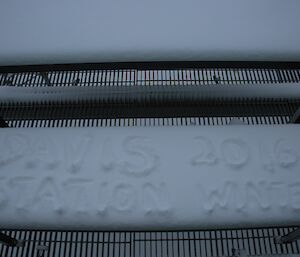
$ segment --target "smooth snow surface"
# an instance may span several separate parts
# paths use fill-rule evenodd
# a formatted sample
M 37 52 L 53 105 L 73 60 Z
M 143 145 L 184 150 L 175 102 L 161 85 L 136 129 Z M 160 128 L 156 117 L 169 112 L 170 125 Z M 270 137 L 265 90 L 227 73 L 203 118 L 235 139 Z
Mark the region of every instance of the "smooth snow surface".
M 24 1 L 10 0 L 0 2 L 0 65 L 103 62 L 152 61 L 226 60 L 231 61 L 300 61 L 300 36 L 299 29 L 300 19 L 299 15 L 300 5 L 300 0 L 253 0 L 249 1 L 233 0 L 222 1 L 212 0 L 85 0 L 28 0 Z
M 180 85 L 164 86 L 160 85 L 150 86 L 102 86 L 95 86 L 83 87 L 77 86 L 55 87 L 50 86 L 40 87 L 27 87 L 5 86 L 0 86 L 0 102 L 36 102 L 47 101 L 90 100 L 97 99 L 114 101 L 133 100 L 137 101 L 139 100 L 143 101 L 152 99 L 157 100 L 161 99 L 165 100 L 172 99 L 188 100 L 227 99 L 263 99 L 267 98 L 278 99 L 300 99 L 300 83 L 284 83 L 278 84 L 246 84 L 224 85 L 220 84 L 212 85 Z
M 61 228 L 102 229 L 167 229 L 231 227 L 246 227 L 274 225 L 297 225 L 300 221 L 300 146 L 299 132 L 300 125 L 252 126 L 233 126 L 128 128 L 86 128 L 0 129 L 0 226 L 7 228 Z

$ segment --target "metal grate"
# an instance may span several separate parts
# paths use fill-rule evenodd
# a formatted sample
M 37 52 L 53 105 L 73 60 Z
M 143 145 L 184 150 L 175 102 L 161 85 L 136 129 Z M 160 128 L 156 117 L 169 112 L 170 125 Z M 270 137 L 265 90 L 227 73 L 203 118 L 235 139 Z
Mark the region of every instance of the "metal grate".
M 214 102 L 164 102 L 160 100 L 155 101 L 106 103 L 100 102 L 79 102 L 27 104 L 23 103 L 13 104 L 0 103 L 0 115 L 11 127 L 16 127 L 73 126 L 121 126 L 120 123 L 130 126 L 160 125 L 187 125 L 191 124 L 204 125 L 225 124 L 228 117 L 240 117 L 248 124 L 269 124 L 288 123 L 290 118 L 300 105 L 300 100 L 280 102 L 270 100 L 266 101 L 230 102 L 226 103 Z M 121 87 L 125 86 L 136 87 L 145 85 L 150 86 L 158 85 L 162 86 L 183 85 L 225 84 L 250 83 L 267 83 L 300 82 L 300 69 L 294 67 L 290 69 L 286 68 L 220 68 L 207 68 L 157 69 L 127 68 L 111 70 L 113 69 L 103 69 L 85 70 L 32 71 L 7 73 L 0 73 L 0 85 L 7 85 L 21 87 L 46 87 L 77 86 L 81 87 L 102 86 Z M 219 117 L 213 122 L 210 117 Z
M 237 118 L 246 124 L 251 125 L 256 125 L 263 124 L 267 125 L 276 124 L 286 124 L 290 122 L 290 116 L 273 116 L 271 117 L 205 117 L 207 118 L 199 117 L 195 117 L 165 118 L 155 118 L 109 119 L 78 119 L 56 120 L 12 120 L 7 122 L 9 127 L 54 127 L 132 127 L 175 126 L 200 126 L 225 125 L 229 124 L 232 118 Z
M 4 73 L 0 74 L 0 85 L 4 85 L 28 87 L 59 86 L 123 86 L 164 85 L 174 85 L 178 84 L 187 85 L 200 85 L 230 83 L 230 84 L 245 83 L 271 83 L 296 82 L 300 82 L 300 69 L 236 69 L 223 69 L 192 69 L 152 70 L 127 69 L 109 70 L 59 71 L 39 72 Z
M 189 257 L 204 256 L 208 257 L 213 256 L 231 256 L 234 249 L 244 250 L 249 255 L 257 256 L 261 255 L 288 254 L 300 254 L 300 242 L 295 242 L 284 245 L 279 245 L 274 243 L 274 238 L 285 234 L 294 230 L 294 228 L 279 228 L 268 228 L 233 230 L 195 231 L 150 232 L 107 232 L 59 231 L 2 231 L 9 235 L 25 241 L 25 246 L 21 248 L 14 248 L 0 245 L 0 256 L 25 256 L 41 256 L 45 257 L 56 256 L 76 256 L 85 257 L 92 256 L 131 257 L 179 257 L 184 256 Z
M 232 230 L 137 232 L 102 232 L 62 231 L 2 230 L 7 234 L 25 242 L 24 247 L 14 248 L 0 244 L 0 256 L 88 256 L 157 257 L 232 256 L 233 249 L 244 249 L 248 255 L 300 254 L 300 241 L 281 245 L 275 243 L 274 238 L 292 232 L 295 228 L 274 227 L 276 228 L 265 228 Z M 0 127 L 75 127 L 150 126 L 194 126 L 227 125 L 232 118 L 238 118 L 246 124 L 284 124 L 289 123 L 291 117 L 300 105 L 300 99 L 294 101 L 230 102 L 225 104 L 219 102 L 167 103 L 161 102 L 139 103 L 104 103 L 96 102 L 23 104 L 25 103 L 6 104 L 0 103 Z M 267 83 L 300 82 L 300 67 L 284 68 L 277 67 L 233 68 L 228 67 L 208 68 L 180 68 L 160 69 L 140 67 L 130 68 L 126 67 L 114 69 L 108 68 L 79 70 L 75 69 L 52 70 L 36 69 L 19 72 L 14 69 L 6 69 L 0 76 L 0 85 L 29 87 L 60 86 L 111 86 L 176 85 L 188 85 L 252 83 Z

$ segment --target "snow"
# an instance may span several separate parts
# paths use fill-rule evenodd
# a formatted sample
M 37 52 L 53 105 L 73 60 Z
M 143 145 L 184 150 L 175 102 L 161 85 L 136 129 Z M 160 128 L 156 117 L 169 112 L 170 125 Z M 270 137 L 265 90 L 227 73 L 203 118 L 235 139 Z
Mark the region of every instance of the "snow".
M 253 0 L 249 1 L 233 0 L 222 1 L 212 0 L 141 0 L 43 0 L 29 0 L 23 1 L 11 0 L 0 2 L 0 65 L 47 64 L 58 63 L 117 62 L 138 61 L 188 61 L 192 60 L 257 61 L 300 61 L 300 49 L 299 16 L 300 2 L 296 0 L 283 1 L 279 0 Z
M 26 87 L 4 86 L 0 86 L 0 102 L 14 102 L 18 101 L 27 102 L 53 101 L 82 100 L 91 100 L 95 99 L 102 100 L 120 101 L 127 100 L 139 100 L 152 99 L 156 100 L 161 99 L 165 100 L 170 99 L 190 100 L 201 99 L 205 100 L 210 99 L 247 99 L 245 98 L 258 99 L 270 98 L 277 99 L 300 99 L 300 83 L 283 83 L 279 84 L 273 83 L 268 84 L 238 84 L 232 85 L 228 84 L 204 85 L 181 85 L 163 86 L 159 85 L 147 86 L 138 85 L 117 87 L 118 86 L 96 86 L 82 87 L 78 86 L 56 87 L 47 86 L 43 87 Z
M 0 226 L 7 228 L 42 228 L 46 229 L 65 228 L 116 230 L 153 229 L 173 229 L 239 227 L 249 227 L 275 225 L 297 225 L 300 221 L 300 140 L 298 136 L 300 125 L 255 126 L 172 127 L 118 128 L 25 128 L 21 129 L 7 128 L 0 129 Z

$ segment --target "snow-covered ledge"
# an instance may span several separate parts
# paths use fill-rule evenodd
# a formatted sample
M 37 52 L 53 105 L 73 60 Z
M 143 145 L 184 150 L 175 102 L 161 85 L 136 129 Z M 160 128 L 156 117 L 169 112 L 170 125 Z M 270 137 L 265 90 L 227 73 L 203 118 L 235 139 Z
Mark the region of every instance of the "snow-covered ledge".
M 296 225 L 300 223 L 300 152 L 299 125 L 257 126 L 230 125 L 226 126 L 202 127 L 111 128 L 60 128 L 0 129 L 0 226 L 7 228 L 70 228 L 93 229 L 163 229 L 233 227 L 245 227 L 263 225 Z
M 300 99 L 300 83 L 279 83 L 257 84 L 248 84 L 233 84 L 197 85 L 175 85 L 165 86 L 161 85 L 143 86 L 139 85 L 131 86 L 95 86 L 83 87 L 77 86 L 55 87 L 48 86 L 42 87 L 29 87 L 7 86 L 0 86 L 0 102 L 4 103 L 13 102 L 36 102 L 59 101 L 96 100 L 115 101 L 131 100 L 138 101 L 143 101 L 151 99 L 159 100 L 160 99 L 166 100 L 171 99 L 190 100 L 202 100 L 221 99 L 223 100 L 238 99 Z

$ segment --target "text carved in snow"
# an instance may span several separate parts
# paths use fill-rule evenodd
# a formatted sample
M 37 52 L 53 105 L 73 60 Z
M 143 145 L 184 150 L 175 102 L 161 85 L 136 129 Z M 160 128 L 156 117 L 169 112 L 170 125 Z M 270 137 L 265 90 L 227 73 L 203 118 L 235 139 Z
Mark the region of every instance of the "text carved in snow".
M 208 138 L 204 137 L 197 137 L 193 140 L 197 146 L 196 151 L 197 154 L 191 158 L 191 165 L 196 166 L 208 165 L 210 166 L 218 164 L 221 160 L 225 164 L 232 168 L 237 169 L 241 168 L 247 164 L 250 157 L 250 152 L 249 147 L 245 141 L 241 139 L 237 138 L 229 138 L 224 140 L 219 144 L 213 143 L 213 141 Z M 216 151 L 220 149 L 220 152 Z
M 20 176 L 11 178 L 0 178 L 0 206 L 4 211 L 6 207 L 14 208 L 16 212 L 22 213 L 35 211 L 44 212 L 53 212 L 58 215 L 62 215 L 68 212 L 82 214 L 86 213 L 104 215 L 108 212 L 118 213 L 127 212 L 139 212 L 145 215 L 161 215 L 163 216 L 171 211 L 171 207 L 167 195 L 167 187 L 165 183 L 141 183 L 137 184 L 128 182 L 101 182 L 86 178 L 71 178 L 60 181 L 50 176 L 39 178 Z M 13 192 L 9 191 L 13 188 Z

